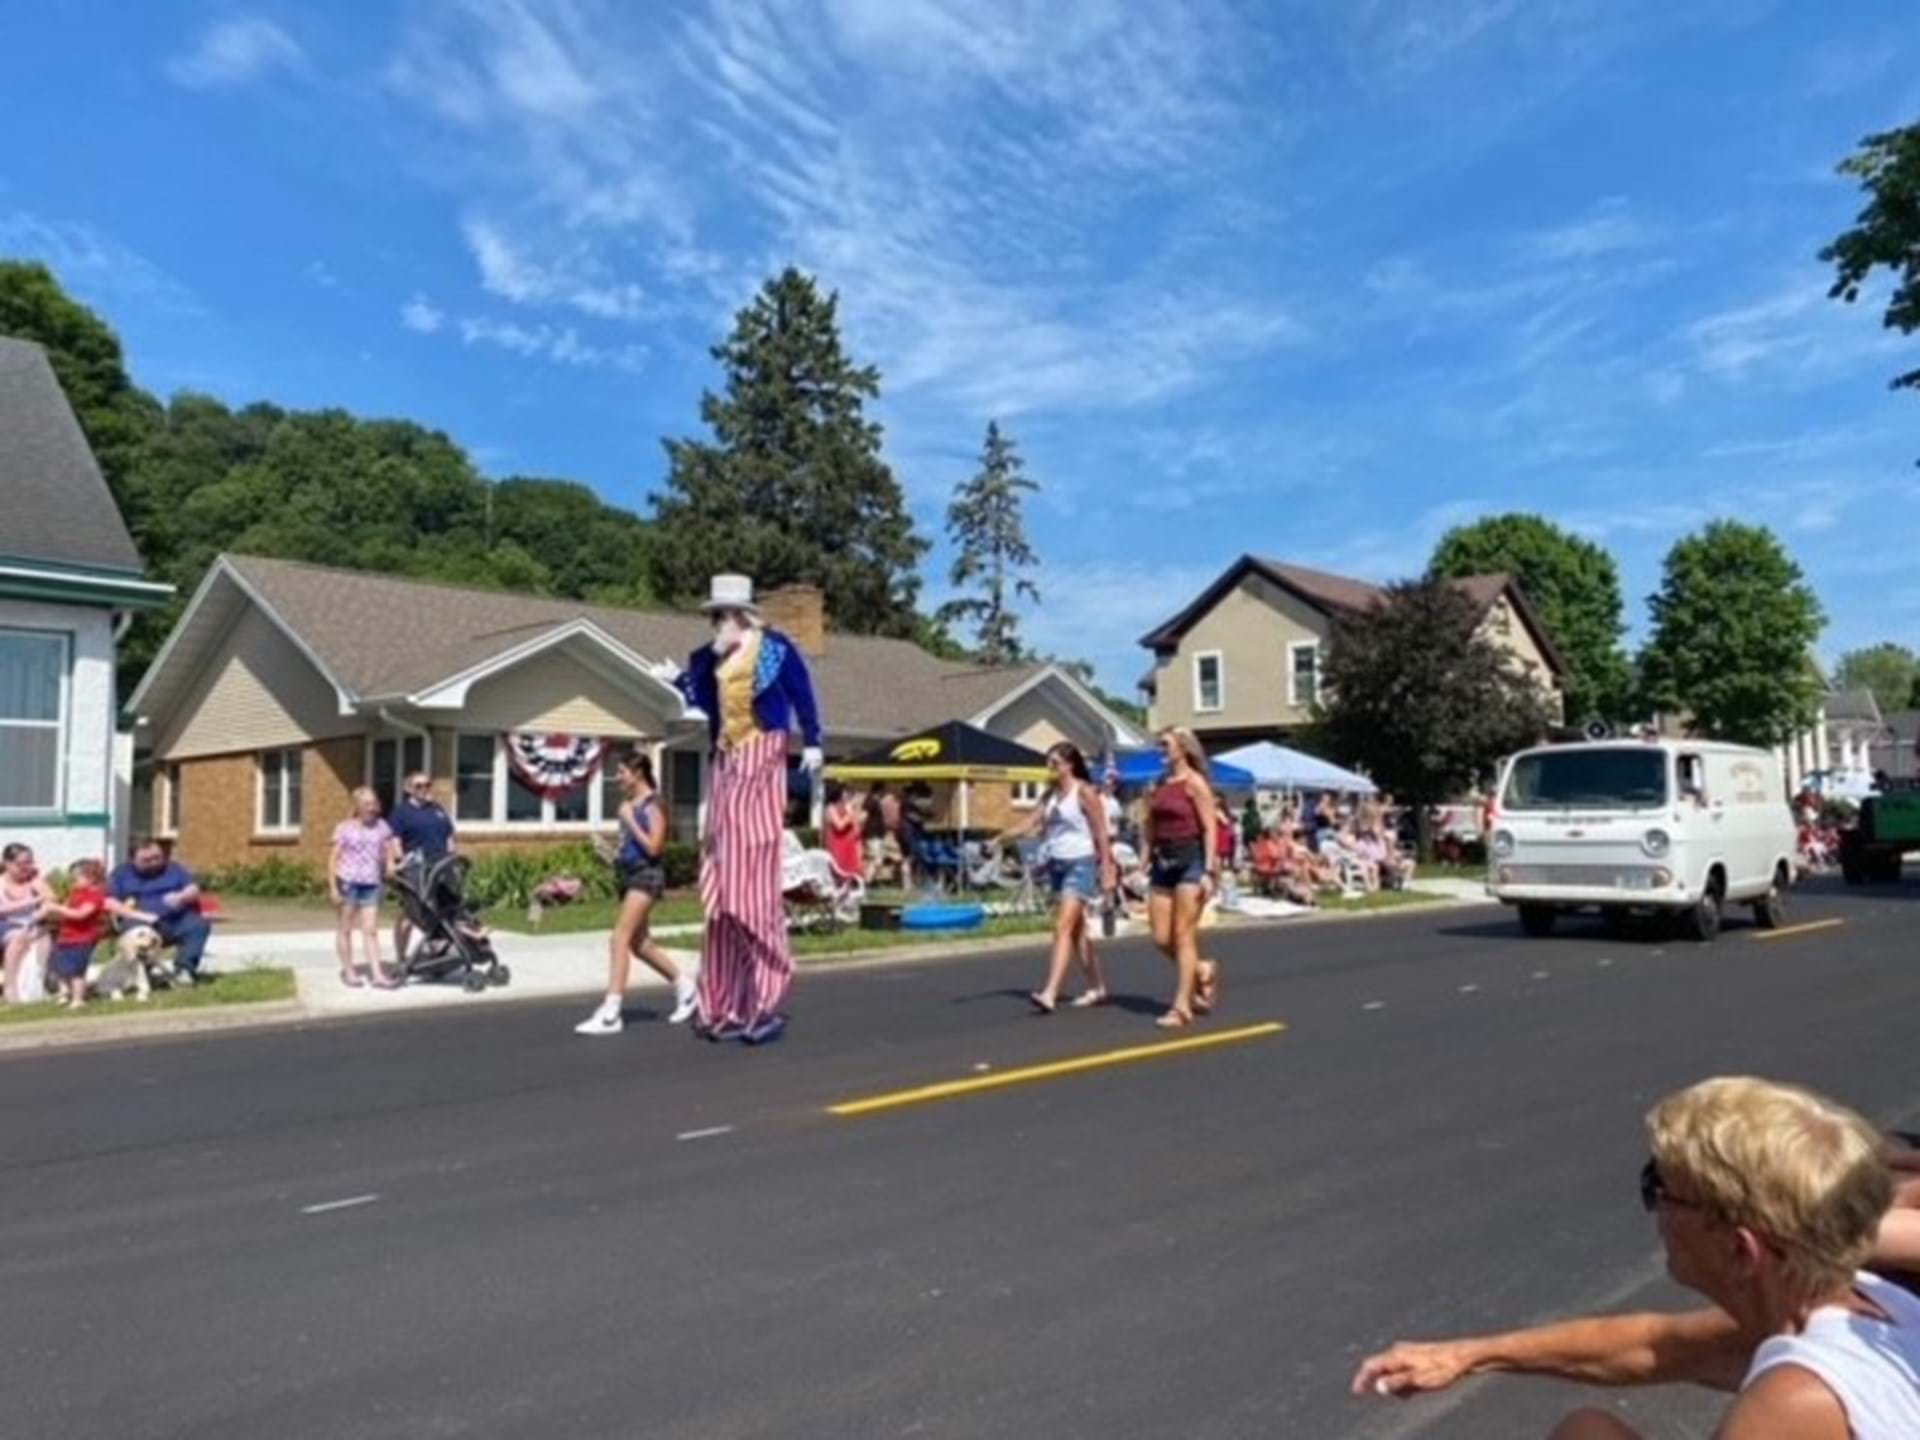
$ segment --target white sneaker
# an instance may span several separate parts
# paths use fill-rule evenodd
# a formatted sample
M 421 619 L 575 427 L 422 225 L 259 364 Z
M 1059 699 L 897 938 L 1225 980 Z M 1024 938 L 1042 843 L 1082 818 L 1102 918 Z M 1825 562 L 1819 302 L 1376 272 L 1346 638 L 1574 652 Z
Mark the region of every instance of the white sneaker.
M 682 973 L 675 982 L 676 1004 L 668 1019 L 670 1025 L 682 1025 L 691 1019 L 697 1011 L 697 974 Z
M 602 1036 L 620 1034 L 624 1028 L 624 1020 L 619 1006 L 603 1003 L 589 1018 L 575 1027 L 575 1033 L 587 1036 Z

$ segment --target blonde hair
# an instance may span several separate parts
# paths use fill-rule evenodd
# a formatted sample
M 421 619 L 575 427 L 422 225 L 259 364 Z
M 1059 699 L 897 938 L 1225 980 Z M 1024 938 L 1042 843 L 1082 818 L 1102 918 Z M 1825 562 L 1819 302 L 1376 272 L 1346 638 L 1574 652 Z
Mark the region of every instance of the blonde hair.
M 377 792 L 370 787 L 365 785 L 354 788 L 350 793 L 350 801 L 353 813 L 357 815 L 363 802 L 367 800 L 372 800 L 377 808 L 382 808 Z
M 1879 1133 L 1858 1114 L 1803 1088 L 1747 1077 L 1722 1077 L 1706 1080 L 1661 1101 L 1647 1116 L 1653 1158 L 1664 1180 L 1678 1180 L 1711 1213 L 1730 1224 L 1750 1229 L 1777 1243 L 1788 1278 L 1811 1300 L 1846 1282 L 1868 1257 L 1893 1192 Z
M 1184 726 L 1170 726 L 1159 733 L 1162 739 L 1172 739 L 1183 754 L 1190 768 L 1204 780 L 1208 773 L 1208 763 L 1204 749 L 1193 731 Z

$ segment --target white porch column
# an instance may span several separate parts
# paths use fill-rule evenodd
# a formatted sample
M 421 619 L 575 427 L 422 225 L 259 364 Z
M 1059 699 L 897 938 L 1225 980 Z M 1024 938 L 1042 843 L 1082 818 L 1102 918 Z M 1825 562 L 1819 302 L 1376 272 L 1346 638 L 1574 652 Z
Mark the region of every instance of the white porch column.
M 1831 765 L 1830 739 L 1824 707 L 1817 714 L 1814 727 L 1815 748 L 1822 765 Z

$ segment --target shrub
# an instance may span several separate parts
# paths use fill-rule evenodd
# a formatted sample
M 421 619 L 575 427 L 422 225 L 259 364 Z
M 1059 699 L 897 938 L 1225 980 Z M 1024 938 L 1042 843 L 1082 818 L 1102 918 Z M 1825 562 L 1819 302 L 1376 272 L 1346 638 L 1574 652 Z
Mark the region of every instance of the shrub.
M 325 884 L 318 870 L 310 864 L 275 857 L 260 861 L 215 868 L 201 877 L 205 889 L 212 893 L 257 898 L 303 898 L 325 894 Z
M 699 845 L 693 842 L 669 842 L 662 853 L 662 864 L 667 886 L 676 889 L 689 887 L 698 883 L 700 850 Z

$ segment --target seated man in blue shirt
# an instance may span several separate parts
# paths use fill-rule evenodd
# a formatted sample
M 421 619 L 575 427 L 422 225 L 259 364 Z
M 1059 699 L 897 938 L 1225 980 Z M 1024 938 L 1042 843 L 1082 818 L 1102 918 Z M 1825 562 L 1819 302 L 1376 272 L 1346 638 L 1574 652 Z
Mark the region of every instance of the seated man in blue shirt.
M 434 800 L 431 777 L 424 773 L 417 772 L 406 776 L 399 800 L 387 820 L 393 835 L 393 857 L 396 864 L 417 853 L 425 863 L 439 859 L 454 851 L 454 823 L 444 808 Z M 395 927 L 395 953 L 403 962 L 406 958 L 412 937 L 412 928 L 403 909 Z
M 162 843 L 150 837 L 138 840 L 128 861 L 116 867 L 109 880 L 109 910 L 126 920 L 152 924 L 165 946 L 175 948 L 175 974 L 183 983 L 191 983 L 197 974 L 211 931 L 211 924 L 199 911 L 200 890 L 186 866 L 170 859 Z M 144 917 L 157 917 L 149 923 Z

